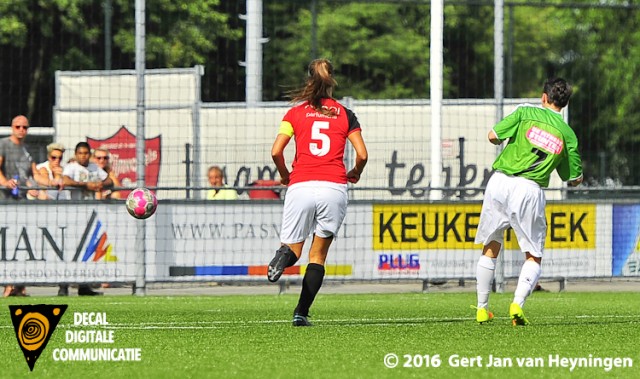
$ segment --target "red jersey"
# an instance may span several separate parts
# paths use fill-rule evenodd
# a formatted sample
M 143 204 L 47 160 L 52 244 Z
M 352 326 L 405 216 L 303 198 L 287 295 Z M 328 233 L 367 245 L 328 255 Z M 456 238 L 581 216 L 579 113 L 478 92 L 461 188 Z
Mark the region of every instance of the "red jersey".
M 294 136 L 296 144 L 296 152 L 292 167 L 289 184 L 307 181 L 325 181 L 347 184 L 346 170 L 343 159 L 347 137 L 351 133 L 362 129 L 354 113 L 333 99 L 322 99 L 323 108 L 334 110 L 334 116 L 328 116 L 318 112 L 306 102 L 292 108 L 285 114 L 280 127 L 280 133 Z

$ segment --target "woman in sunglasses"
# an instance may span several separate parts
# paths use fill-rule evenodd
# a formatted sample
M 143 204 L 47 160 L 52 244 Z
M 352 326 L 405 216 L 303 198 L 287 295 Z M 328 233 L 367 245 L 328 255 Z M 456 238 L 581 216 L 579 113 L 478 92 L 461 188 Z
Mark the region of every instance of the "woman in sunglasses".
M 59 143 L 52 143 L 47 146 L 47 161 L 40 163 L 36 167 L 41 176 L 49 177 L 48 187 L 56 187 L 59 189 L 41 190 L 38 195 L 38 199 L 43 200 L 68 200 L 68 191 L 61 191 L 64 186 L 62 175 L 63 169 L 62 164 L 62 160 L 65 150 L 64 146 Z

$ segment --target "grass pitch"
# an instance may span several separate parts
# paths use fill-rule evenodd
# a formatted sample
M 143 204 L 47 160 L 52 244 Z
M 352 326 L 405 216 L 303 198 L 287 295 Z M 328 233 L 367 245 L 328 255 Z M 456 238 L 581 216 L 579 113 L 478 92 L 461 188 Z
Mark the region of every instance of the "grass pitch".
M 475 324 L 475 311 L 468 307 L 475 302 L 475 293 L 420 294 L 389 294 L 325 295 L 321 292 L 312 308 L 312 328 L 295 328 L 290 325 L 291 313 L 297 302 L 297 294 L 245 296 L 173 297 L 134 297 L 70 298 L 40 297 L 4 299 L 4 310 L 0 319 L 0 350 L 3 360 L 0 378 L 257 378 L 405 378 L 505 378 L 509 377 L 562 378 L 640 378 L 640 293 L 535 293 L 524 308 L 532 326 L 513 328 L 507 315 L 512 294 L 492 294 L 490 307 L 496 316 L 493 322 L 483 325 Z M 68 304 L 68 308 L 31 373 L 17 342 L 7 304 Z M 54 349 L 101 348 L 140 348 L 142 353 L 140 362 L 84 361 L 55 361 L 53 355 Z M 67 330 L 114 330 L 114 344 L 66 343 Z M 73 326 L 73 312 L 106 312 L 109 326 Z M 388 364 L 397 362 L 397 368 L 385 367 L 385 356 Z

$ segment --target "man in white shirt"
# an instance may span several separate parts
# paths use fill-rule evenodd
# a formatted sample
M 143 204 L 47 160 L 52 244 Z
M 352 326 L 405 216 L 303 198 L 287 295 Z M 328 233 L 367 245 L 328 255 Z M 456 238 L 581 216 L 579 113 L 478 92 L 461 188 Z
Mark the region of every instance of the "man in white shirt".
M 113 186 L 113 183 L 108 174 L 96 164 L 90 161 L 90 145 L 85 142 L 81 142 L 76 145 L 75 152 L 75 161 L 68 164 L 64 167 L 63 174 L 63 178 L 65 187 L 74 187 L 80 190 L 71 189 L 71 199 L 74 200 L 96 199 L 96 193 Z
M 72 187 L 70 193 L 71 200 L 83 200 L 96 199 L 96 194 L 107 188 L 112 187 L 113 183 L 108 174 L 96 164 L 90 161 L 91 152 L 89 144 L 85 142 L 79 142 L 75 148 L 75 161 L 66 165 L 63 170 L 63 179 L 65 187 Z M 102 292 L 93 291 L 89 285 L 85 284 L 79 284 L 78 289 L 78 295 L 83 296 L 89 296 L 102 295 Z M 60 284 L 58 296 L 68 296 L 68 285 Z

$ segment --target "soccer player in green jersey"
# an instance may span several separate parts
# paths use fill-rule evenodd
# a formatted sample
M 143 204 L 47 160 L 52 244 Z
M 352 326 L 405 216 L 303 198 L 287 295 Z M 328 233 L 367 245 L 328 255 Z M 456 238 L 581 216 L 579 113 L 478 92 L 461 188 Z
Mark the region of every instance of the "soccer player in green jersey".
M 492 320 L 493 315 L 487 308 L 497 258 L 503 243 L 504 233 L 508 227 L 513 228 L 522 251 L 526 256 L 519 278 L 513 301 L 509 309 L 513 325 L 528 325 L 522 309 L 526 299 L 535 287 L 541 272 L 541 261 L 547 229 L 545 215 L 546 202 L 543 188 L 548 186 L 551 174 L 555 169 L 563 181 L 567 181 L 569 186 L 577 186 L 583 181 L 582 166 L 576 135 L 563 118 L 560 112 L 568 103 L 573 88 L 562 78 L 552 78 L 543 83 L 542 106 L 522 105 L 494 126 L 488 136 L 489 141 L 497 146 L 507 139 L 506 145 L 493 164 L 494 173 L 487 184 L 477 234 L 474 242 L 484 244 L 482 255 L 477 263 L 477 322 L 482 323 Z

